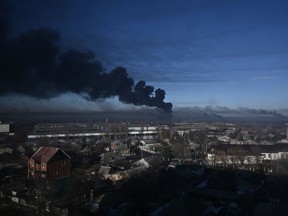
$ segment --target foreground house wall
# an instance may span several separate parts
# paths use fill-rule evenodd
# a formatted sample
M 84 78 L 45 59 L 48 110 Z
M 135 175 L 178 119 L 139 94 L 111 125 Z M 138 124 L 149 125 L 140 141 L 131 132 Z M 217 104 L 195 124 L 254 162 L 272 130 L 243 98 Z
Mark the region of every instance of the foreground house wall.
M 70 176 L 71 168 L 71 158 L 62 150 L 58 148 L 48 147 L 40 147 L 30 159 L 29 158 L 28 165 L 28 178 L 31 179 L 57 179 L 65 177 Z

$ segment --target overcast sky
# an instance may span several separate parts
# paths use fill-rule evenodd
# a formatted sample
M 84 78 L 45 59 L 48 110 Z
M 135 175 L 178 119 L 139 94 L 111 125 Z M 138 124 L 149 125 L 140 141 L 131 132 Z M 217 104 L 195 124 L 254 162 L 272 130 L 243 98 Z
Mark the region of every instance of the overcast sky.
M 74 48 L 80 50 L 92 50 L 108 71 L 118 66 L 127 68 L 129 75 L 135 80 L 146 80 L 147 84 L 166 89 L 166 101 L 172 102 L 174 107 L 189 106 L 225 106 L 233 108 L 242 107 L 271 109 L 288 108 L 287 94 L 288 90 L 288 1 L 282 0 L 166 0 L 31 0 L 11 0 L 10 25 L 10 33 L 16 35 L 21 32 L 26 31 L 44 26 L 59 30 L 61 37 L 61 45 L 63 49 Z

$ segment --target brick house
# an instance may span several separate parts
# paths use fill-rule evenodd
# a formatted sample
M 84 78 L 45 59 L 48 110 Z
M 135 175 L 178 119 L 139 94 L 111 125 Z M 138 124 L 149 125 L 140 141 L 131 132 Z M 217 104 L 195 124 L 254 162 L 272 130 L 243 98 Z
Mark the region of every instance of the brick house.
M 70 176 L 71 168 L 71 159 L 62 149 L 53 147 L 40 147 L 31 157 L 28 161 L 28 178 L 31 179 L 57 179 L 65 177 Z

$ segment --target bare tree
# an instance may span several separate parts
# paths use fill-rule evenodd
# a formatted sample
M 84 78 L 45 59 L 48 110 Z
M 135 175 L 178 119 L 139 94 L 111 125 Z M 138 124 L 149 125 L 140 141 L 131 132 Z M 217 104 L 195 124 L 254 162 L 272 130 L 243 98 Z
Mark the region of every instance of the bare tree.
M 191 158 L 191 152 L 188 145 L 188 141 L 187 141 L 183 139 L 179 139 L 177 140 L 173 140 L 171 144 L 171 148 L 174 156 L 179 158 L 182 159 L 186 159 Z
M 164 139 L 170 139 L 171 138 L 171 134 L 169 129 L 161 128 L 159 130 L 159 138 L 162 142 Z
M 227 167 L 228 159 L 226 152 L 223 150 L 219 150 L 215 152 L 215 160 L 216 164 L 220 164 L 225 167 Z

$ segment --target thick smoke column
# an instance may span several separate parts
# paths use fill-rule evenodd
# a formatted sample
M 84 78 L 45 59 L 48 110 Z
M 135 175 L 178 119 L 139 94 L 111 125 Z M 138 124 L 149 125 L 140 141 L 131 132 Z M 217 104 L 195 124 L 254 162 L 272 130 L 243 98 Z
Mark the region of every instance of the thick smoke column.
M 12 93 L 28 95 L 37 98 L 48 98 L 55 97 L 63 93 L 70 92 L 76 93 L 92 101 L 102 98 L 106 98 L 114 96 L 118 96 L 120 101 L 131 104 L 138 105 L 143 105 L 160 108 L 167 112 L 171 112 L 173 104 L 164 102 L 165 96 L 165 91 L 161 89 L 154 90 L 154 87 L 146 85 L 145 81 L 140 81 L 135 84 L 133 79 L 129 77 L 125 68 L 121 67 L 117 67 L 109 73 L 105 73 L 101 63 L 95 59 L 93 52 L 89 51 L 83 52 L 75 50 L 70 50 L 61 52 L 58 44 L 60 40 L 59 33 L 49 28 L 42 28 L 24 33 L 20 34 L 17 38 L 7 38 L 7 23 L 0 16 L 0 68 L 1 72 L 0 87 L 0 95 L 8 94 Z

